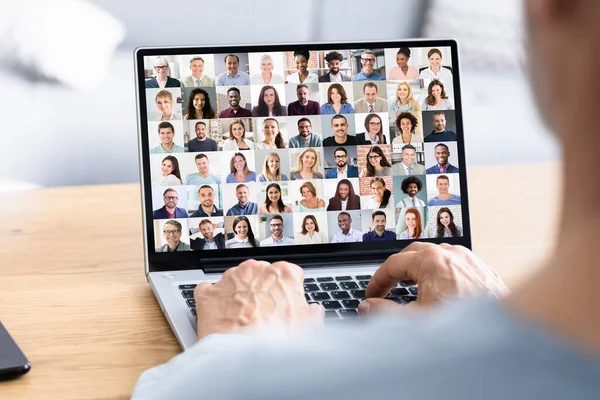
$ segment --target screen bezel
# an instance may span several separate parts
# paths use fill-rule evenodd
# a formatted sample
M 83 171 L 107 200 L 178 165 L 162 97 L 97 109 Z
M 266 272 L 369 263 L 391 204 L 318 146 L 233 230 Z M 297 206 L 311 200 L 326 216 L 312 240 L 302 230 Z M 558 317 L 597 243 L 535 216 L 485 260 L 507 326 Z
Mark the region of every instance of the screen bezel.
M 454 96 L 458 153 L 458 158 L 461 169 L 459 176 L 461 191 L 461 200 L 463 236 L 456 238 L 438 238 L 416 239 L 425 242 L 461 245 L 471 249 L 471 232 L 469 211 L 466 162 L 457 42 L 451 39 L 429 40 L 375 41 L 353 42 L 245 45 L 182 47 L 161 47 L 141 48 L 135 49 L 135 74 L 138 121 L 138 140 L 141 182 L 142 211 L 146 273 L 153 272 L 201 269 L 207 272 L 224 270 L 249 258 L 273 261 L 284 259 L 302 266 L 313 266 L 336 264 L 378 262 L 403 249 L 415 240 L 403 240 L 361 243 L 358 250 L 355 243 L 341 243 L 322 245 L 304 245 L 238 249 L 213 250 L 206 252 L 195 251 L 168 253 L 155 253 L 154 248 L 154 230 L 151 201 L 147 200 L 152 198 L 148 131 L 144 69 L 144 57 L 165 55 L 208 54 L 267 52 L 281 52 L 293 50 L 341 50 L 400 47 L 451 47 Z M 204 257 L 208 253 L 212 257 Z

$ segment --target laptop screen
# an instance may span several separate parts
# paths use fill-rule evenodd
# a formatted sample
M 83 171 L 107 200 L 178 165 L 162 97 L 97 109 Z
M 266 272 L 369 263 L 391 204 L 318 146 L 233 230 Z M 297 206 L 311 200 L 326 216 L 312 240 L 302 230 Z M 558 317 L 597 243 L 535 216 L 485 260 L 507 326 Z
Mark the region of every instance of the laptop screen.
M 425 42 L 253 46 L 193 48 L 138 49 L 136 56 L 147 255 L 151 264 L 186 261 L 186 269 L 221 261 L 234 263 L 249 257 L 355 257 L 389 255 L 416 240 L 470 244 L 466 195 L 465 164 L 455 41 Z

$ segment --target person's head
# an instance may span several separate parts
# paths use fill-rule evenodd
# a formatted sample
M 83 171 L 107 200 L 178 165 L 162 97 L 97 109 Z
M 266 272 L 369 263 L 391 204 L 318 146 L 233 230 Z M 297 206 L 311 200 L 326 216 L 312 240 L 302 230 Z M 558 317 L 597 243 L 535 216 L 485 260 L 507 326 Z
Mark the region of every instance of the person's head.
M 302 231 L 301 233 L 305 235 L 310 233 L 319 232 L 319 228 L 317 220 L 315 216 L 313 215 L 307 215 L 303 218 L 302 227 Z
M 261 63 L 260 67 L 261 71 L 267 73 L 272 71 L 273 69 L 273 61 L 272 57 L 268 54 L 264 54 L 261 58 Z
M 204 219 L 200 221 L 199 225 L 199 229 L 202 235 L 205 239 L 209 241 L 212 240 L 214 229 L 213 223 L 208 219 Z
M 411 56 L 411 51 L 408 47 L 403 47 L 398 50 L 398 51 L 396 55 L 396 62 L 398 66 L 398 67 L 402 68 L 406 67 Z
M 383 144 L 383 122 L 380 116 L 374 113 L 369 113 L 365 119 L 364 125 L 365 129 L 369 134 L 379 136 L 379 143 Z
M 409 167 L 413 165 L 415 161 L 416 153 L 416 149 L 413 145 L 408 144 L 402 147 L 402 161 L 405 165 Z
M 366 164 L 367 172 L 366 176 L 375 176 L 377 170 L 381 167 L 392 167 L 384 153 L 382 149 L 378 146 L 372 146 L 369 150 L 366 156 L 367 163 Z
M 275 183 L 272 183 L 267 186 L 265 193 L 265 203 L 264 203 L 267 207 L 272 206 L 276 208 L 278 212 L 283 212 L 285 208 L 285 204 L 283 202 L 281 194 L 281 188 L 279 184 Z
M 381 211 L 382 210 L 378 210 L 372 213 L 372 222 L 374 226 L 374 228 L 376 232 L 379 236 L 383 236 L 386 227 L 387 219 L 385 212 Z
M 348 132 L 348 125 L 346 117 L 340 114 L 338 114 L 331 118 L 331 128 L 334 134 L 334 136 L 345 140 Z
M 209 160 L 207 155 L 202 153 L 195 155 L 195 163 L 199 173 L 202 175 L 205 175 L 209 173 Z
M 297 171 L 301 171 L 305 169 L 314 172 L 316 171 L 319 161 L 318 154 L 316 150 L 311 148 L 307 148 L 298 156 L 297 165 Z
M 250 193 L 249 190 L 248 186 L 244 184 L 238 184 L 236 188 L 236 196 L 240 204 L 245 205 L 249 200 Z
M 163 192 L 163 200 L 165 205 L 167 209 L 173 209 L 177 206 L 178 202 L 178 193 L 175 189 L 169 188 Z
M 433 116 L 433 124 L 435 128 L 436 132 L 443 132 L 446 128 L 446 124 L 445 113 L 443 112 L 435 112 Z
M 376 56 L 374 52 L 367 50 L 366 50 L 361 53 L 361 61 L 362 69 L 365 74 L 370 74 L 374 71 L 376 60 Z
M 154 64 L 154 68 L 157 78 L 162 78 L 166 79 L 169 74 L 169 63 L 167 59 L 164 57 L 160 56 L 155 59 Z
M 343 168 L 347 165 L 348 157 L 347 151 L 344 147 L 339 147 L 335 149 L 334 154 L 334 160 L 336 164 L 339 168 Z
M 449 229 L 450 224 L 454 224 L 454 217 L 450 209 L 446 207 L 443 207 L 438 210 L 437 217 L 437 224 L 440 228 L 440 224 L 444 229 Z
M 329 73 L 336 75 L 340 72 L 341 63 L 343 59 L 344 58 L 342 54 L 336 51 L 331 51 L 325 56 L 325 60 L 329 69 Z
M 170 247 L 174 247 L 178 245 L 180 241 L 182 233 L 182 227 L 181 223 L 175 220 L 167 220 L 163 226 L 163 234 L 166 240 Z
M 432 105 L 436 104 L 437 102 L 448 98 L 444 88 L 444 84 L 440 80 L 434 79 L 429 83 L 428 88 L 428 95 L 426 99 L 427 104 Z
M 369 103 L 374 103 L 378 96 L 378 89 L 377 85 L 373 82 L 368 82 L 363 85 L 363 96 L 365 100 Z
M 449 191 L 449 180 L 448 176 L 444 175 L 441 175 L 436 178 L 436 187 L 438 190 L 439 194 L 447 194 Z
M 311 136 L 312 132 L 312 125 L 310 119 L 309 119 L 305 117 L 299 119 L 297 125 L 299 134 L 302 138 L 306 140 Z
M 338 226 L 343 233 L 347 234 L 351 228 L 352 223 L 352 219 L 350 214 L 346 212 L 342 212 L 340 213 L 339 213 L 337 218 Z
M 300 188 L 299 190 L 303 198 L 307 200 L 317 196 L 316 188 L 314 186 L 311 182 L 304 182 Z
M 414 208 L 408 208 L 405 213 L 405 221 L 409 231 L 413 235 L 409 235 L 413 238 L 419 238 L 423 231 L 422 224 L 421 215 L 418 209 Z
M 229 139 L 234 141 L 241 142 L 245 139 L 245 126 L 242 120 L 238 119 L 235 119 L 230 123 L 229 128 Z
M 228 54 L 224 59 L 225 67 L 227 71 L 228 74 L 233 76 L 237 75 L 240 61 L 238 56 L 234 54 Z
M 414 176 L 409 176 L 403 180 L 401 184 L 401 188 L 402 192 L 408 195 L 409 197 L 414 198 L 417 194 L 417 193 L 421 191 L 423 187 L 423 183 L 418 177 Z
M 155 100 L 158 110 L 164 115 L 171 115 L 172 111 L 173 98 L 171 92 L 167 90 L 161 90 L 155 95 Z
M 336 189 L 336 193 L 335 196 L 339 198 L 341 200 L 346 200 L 350 197 L 352 198 L 356 196 L 354 190 L 354 189 L 351 183 L 348 179 L 343 179 L 338 182 Z
M 169 145 L 173 142 L 175 131 L 174 132 L 174 127 L 171 123 L 167 121 L 162 121 L 158 126 L 158 134 L 161 141 L 161 144 L 165 145 Z
M 304 72 L 307 70 L 308 66 L 308 61 L 310 57 L 309 51 L 305 50 L 298 50 L 293 52 L 294 60 L 296 68 L 299 72 Z
M 193 119 L 198 116 L 202 115 L 203 118 L 215 118 L 215 114 L 211 104 L 209 95 L 207 91 L 201 88 L 194 88 L 190 93 L 187 106 L 187 111 L 189 119 Z
M 439 144 L 434 147 L 434 154 L 437 161 L 439 165 L 445 165 L 448 161 L 450 154 L 448 146 L 442 143 Z
M 272 215 L 269 219 L 269 228 L 271 232 L 273 237 L 277 238 L 281 238 L 283 234 L 284 224 L 283 219 L 281 215 L 275 214 L 277 215 Z
M 181 181 L 181 178 L 179 166 L 178 159 L 174 156 L 169 155 L 169 156 L 164 157 L 161 163 L 161 171 L 163 176 L 174 175 Z
M 379 177 L 374 177 L 370 183 L 370 187 L 372 194 L 375 198 L 380 203 L 379 207 L 383 208 L 387 207 L 391 197 L 391 191 L 386 188 L 386 184 L 383 178 Z
M 235 109 L 239 107 L 240 105 L 241 96 L 240 91 L 237 87 L 230 87 L 227 91 L 227 95 L 229 106 Z
M 285 148 L 285 144 L 282 133 L 281 133 L 278 120 L 274 118 L 267 118 L 263 120 L 263 132 L 265 139 L 265 141 L 269 142 L 273 141 L 277 148 Z
M 281 172 L 280 167 L 281 161 L 279 156 L 277 153 L 271 152 L 265 157 L 265 161 L 263 165 L 263 174 L 267 181 L 278 181 L 282 180 Z
M 245 216 L 239 216 L 234 219 L 232 228 L 236 235 L 239 239 L 244 240 L 247 238 L 252 247 L 257 247 L 257 245 L 250 223 L 249 219 Z
M 258 101 L 257 111 L 259 116 L 265 116 L 269 115 L 269 109 L 275 115 L 281 115 L 281 105 L 279 96 L 277 90 L 273 86 L 269 85 L 264 85 L 261 89 L 259 96 Z
M 202 76 L 204 69 L 204 61 L 202 57 L 197 56 L 190 59 L 190 69 L 192 73 L 192 76 L 196 78 L 200 78 Z
M 215 201 L 215 193 L 213 188 L 209 185 L 202 185 L 198 191 L 198 199 L 202 207 L 206 209 L 212 209 Z
M 441 67 L 442 58 L 442 54 L 440 50 L 436 48 L 433 48 L 429 50 L 427 55 L 429 62 L 431 68 L 436 70 Z
M 250 171 L 248 167 L 246 158 L 243 153 L 238 152 L 234 154 L 234 155 L 230 161 L 230 173 L 242 172 L 247 176 L 250 172 Z
M 405 104 L 411 104 L 414 110 L 418 109 L 418 103 L 414 97 L 412 89 L 410 83 L 405 81 L 398 82 L 395 95 L 395 102 L 399 102 Z
M 306 106 L 308 103 L 310 92 L 308 86 L 305 84 L 298 84 L 296 90 L 297 99 L 301 105 Z
M 416 117 L 412 113 L 408 112 L 402 112 L 396 117 L 395 124 L 398 132 L 401 137 L 407 135 L 411 136 L 414 134 L 415 130 L 418 125 L 418 121 Z
M 195 130 L 196 136 L 198 140 L 203 141 L 206 139 L 206 123 L 202 121 L 200 121 L 195 124 Z
M 344 88 L 341 84 L 337 83 L 333 83 L 328 87 L 327 92 L 327 97 L 328 103 L 332 104 L 337 103 L 343 104 L 347 102 L 347 96 L 346 92 Z

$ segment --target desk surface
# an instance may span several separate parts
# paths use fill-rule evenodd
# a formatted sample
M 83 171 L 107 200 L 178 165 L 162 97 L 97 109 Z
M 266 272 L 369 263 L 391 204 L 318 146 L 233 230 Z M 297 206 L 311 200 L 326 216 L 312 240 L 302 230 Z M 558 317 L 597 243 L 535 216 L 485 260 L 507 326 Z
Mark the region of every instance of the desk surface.
M 129 398 L 140 373 L 150 367 L 165 362 L 178 353 L 180 349 L 147 284 L 143 269 L 142 230 L 139 185 L 123 185 L 53 188 L 3 194 L 0 205 L 0 319 L 32 362 L 32 371 L 17 381 L 0 383 L 0 398 L 103 399 Z M 533 273 L 554 241 L 560 182 L 559 164 L 474 167 L 469 170 L 471 216 L 475 252 L 496 268 L 506 281 L 513 288 Z

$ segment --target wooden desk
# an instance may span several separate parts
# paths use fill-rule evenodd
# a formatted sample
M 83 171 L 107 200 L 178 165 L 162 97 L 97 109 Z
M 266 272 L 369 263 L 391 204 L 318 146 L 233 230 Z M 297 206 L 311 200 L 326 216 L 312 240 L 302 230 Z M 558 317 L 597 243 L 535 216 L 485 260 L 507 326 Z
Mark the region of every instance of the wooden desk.
M 165 362 L 181 351 L 144 278 L 139 185 L 125 185 L 52 188 L 1 195 L 0 203 L 0 318 L 32 362 L 32 370 L 20 380 L 0 384 L 0 398 L 55 399 L 106 399 L 129 398 L 140 373 L 150 367 Z M 497 269 L 512 288 L 533 273 L 553 243 L 559 194 L 559 164 L 471 167 L 469 174 L 472 223 L 475 251 Z

